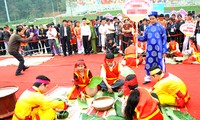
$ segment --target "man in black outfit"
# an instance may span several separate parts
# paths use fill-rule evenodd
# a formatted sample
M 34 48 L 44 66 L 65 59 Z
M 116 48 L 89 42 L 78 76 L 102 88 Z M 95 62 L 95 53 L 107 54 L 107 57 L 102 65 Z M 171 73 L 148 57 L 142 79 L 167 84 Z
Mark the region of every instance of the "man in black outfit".
M 71 32 L 70 28 L 67 23 L 67 20 L 63 20 L 63 24 L 60 28 L 60 36 L 62 45 L 63 55 L 66 56 L 67 56 L 66 51 L 66 45 L 67 43 L 68 51 L 68 55 L 71 56 L 72 54 L 72 48 L 70 43 L 71 39 Z
M 21 73 L 22 69 L 24 71 L 30 67 L 25 66 L 24 64 L 24 60 L 23 56 L 19 53 L 20 43 L 23 42 L 27 42 L 31 40 L 32 40 L 32 38 L 34 35 L 34 33 L 30 33 L 30 37 L 25 40 L 21 37 L 24 33 L 24 30 L 22 26 L 19 27 L 17 27 L 16 32 L 16 34 L 13 34 L 10 38 L 8 44 L 8 50 L 9 54 L 13 56 L 20 62 L 18 66 L 18 69 L 16 71 L 16 75 L 15 73 L 16 76 L 21 75 L 23 75 L 22 71 Z

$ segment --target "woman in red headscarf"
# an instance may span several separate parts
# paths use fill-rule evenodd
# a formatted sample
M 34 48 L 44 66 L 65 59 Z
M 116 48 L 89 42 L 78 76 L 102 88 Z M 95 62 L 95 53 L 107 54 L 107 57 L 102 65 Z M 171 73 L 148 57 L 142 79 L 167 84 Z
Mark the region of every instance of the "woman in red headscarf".
M 68 95 L 68 99 L 73 100 L 71 99 L 76 99 L 77 97 L 81 97 L 82 101 L 85 97 L 90 97 L 92 93 L 92 92 L 96 93 L 94 92 L 96 89 L 94 91 L 92 90 L 87 90 L 87 91 L 86 93 L 86 89 L 90 89 L 86 87 L 88 86 L 86 85 L 89 85 L 91 77 L 92 78 L 93 77 L 91 71 L 88 69 L 87 68 L 85 63 L 83 59 L 79 59 L 77 63 L 75 65 L 75 69 L 78 69 L 74 71 L 74 85 L 72 89 Z
M 125 104 L 126 104 L 124 109 L 123 109 L 125 116 L 127 120 L 132 120 L 135 118 L 139 120 L 164 120 L 163 116 L 159 108 L 159 104 L 157 95 L 154 93 L 150 94 L 145 88 L 138 87 L 138 84 L 136 76 L 137 75 L 131 74 L 126 77 L 126 78 L 124 86 L 124 95 L 128 97 L 128 99 Z

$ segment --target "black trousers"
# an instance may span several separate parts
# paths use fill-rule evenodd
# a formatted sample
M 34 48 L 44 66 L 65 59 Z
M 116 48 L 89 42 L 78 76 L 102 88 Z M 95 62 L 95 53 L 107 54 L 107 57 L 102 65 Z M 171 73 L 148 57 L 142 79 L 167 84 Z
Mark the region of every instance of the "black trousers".
M 90 48 L 88 38 L 90 36 L 82 36 L 84 49 L 84 53 L 86 54 L 90 54 Z
M 24 59 L 22 55 L 18 52 L 9 52 L 9 54 L 15 57 L 19 62 L 18 69 L 16 70 L 16 74 L 21 72 L 25 67 L 24 63 Z
M 0 41 L 0 55 L 6 55 L 6 51 L 4 42 L 2 41 Z M 2 50 L 1 51 L 1 49 L 2 49 Z
M 122 49 L 123 54 L 125 50 L 129 45 L 128 43 L 130 42 L 131 38 L 132 37 L 123 36 Z
M 70 39 L 66 36 L 64 36 L 61 40 L 62 44 L 62 48 L 64 56 L 66 56 L 66 45 L 67 43 L 68 50 L 68 54 L 71 55 L 72 55 L 72 48 L 70 43 Z

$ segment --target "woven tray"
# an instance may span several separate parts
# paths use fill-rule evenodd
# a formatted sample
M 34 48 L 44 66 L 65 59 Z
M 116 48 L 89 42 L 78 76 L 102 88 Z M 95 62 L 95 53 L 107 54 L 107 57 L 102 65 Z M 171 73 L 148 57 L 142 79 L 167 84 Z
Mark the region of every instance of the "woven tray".
M 112 97 L 108 96 L 104 96 L 97 98 L 92 101 L 92 105 L 94 108 L 95 109 L 98 111 L 106 111 L 112 108 L 112 106 L 114 103 L 114 99 Z

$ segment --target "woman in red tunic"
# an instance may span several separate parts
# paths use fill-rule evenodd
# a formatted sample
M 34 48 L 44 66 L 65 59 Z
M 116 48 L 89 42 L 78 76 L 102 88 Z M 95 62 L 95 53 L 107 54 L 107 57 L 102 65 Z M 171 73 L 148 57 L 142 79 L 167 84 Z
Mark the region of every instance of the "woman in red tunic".
M 86 97 L 84 96 L 89 97 L 89 95 L 87 95 L 85 89 L 90 82 L 90 79 L 93 77 L 91 71 L 88 69 L 87 68 L 85 64 L 83 59 L 79 59 L 77 63 L 75 64 L 75 68 L 77 68 L 77 70 L 75 70 L 74 75 L 74 85 L 72 89 L 68 95 L 68 99 L 73 100 L 71 99 L 76 99 L 77 97 L 81 97 L 81 99 L 83 99 Z
M 159 108 L 159 103 L 157 97 L 158 96 L 154 93 L 150 94 L 145 88 L 138 87 L 138 84 L 136 76 L 137 75 L 131 74 L 127 76 L 126 79 L 124 86 L 124 95 L 127 96 L 128 96 L 128 101 L 127 99 L 126 105 L 124 110 L 125 116 L 127 120 L 132 120 L 136 118 L 138 120 L 164 120 L 163 116 Z

